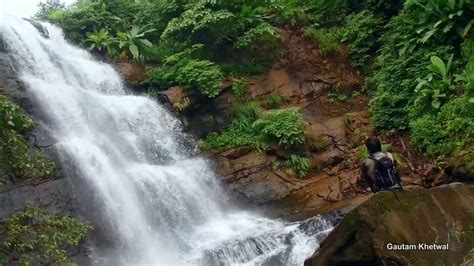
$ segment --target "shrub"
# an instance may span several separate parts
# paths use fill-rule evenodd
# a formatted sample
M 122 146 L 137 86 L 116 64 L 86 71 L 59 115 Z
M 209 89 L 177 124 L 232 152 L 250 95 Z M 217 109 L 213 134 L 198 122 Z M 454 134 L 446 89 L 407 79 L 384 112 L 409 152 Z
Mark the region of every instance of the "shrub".
M 474 55 L 471 55 L 471 56 L 464 70 L 463 71 L 460 75 L 455 75 L 455 81 L 463 87 L 464 89 L 465 94 L 469 97 L 469 102 L 474 104 Z
M 112 46 L 114 42 L 114 40 L 107 30 L 101 29 L 103 30 L 97 31 L 99 32 L 89 33 L 87 34 L 87 38 L 85 41 L 86 44 L 89 44 L 89 50 L 96 50 L 100 52 L 105 51 L 109 53 L 111 52 Z
M 68 256 L 68 251 L 70 248 L 77 247 L 91 226 L 74 218 L 61 215 L 53 215 L 33 205 L 27 205 L 26 209 L 14 213 L 0 226 L 0 230 L 2 234 L 1 243 L 2 251 L 8 251 L 6 254 L 10 263 L 24 265 L 64 265 L 70 262 Z
M 464 149 L 474 142 L 474 119 L 474 104 L 470 103 L 468 97 L 462 96 L 453 100 L 441 107 L 438 113 L 423 116 L 413 121 L 410 125 L 412 133 L 412 144 L 420 150 L 426 151 L 429 155 L 433 156 L 448 155 L 452 154 L 456 151 Z
M 262 109 L 260 103 L 256 101 L 250 101 L 250 102 L 234 104 L 229 107 L 228 111 L 228 115 L 230 119 L 233 119 L 241 117 L 245 117 L 253 121 L 255 121 L 260 115 L 262 111 Z
M 474 15 L 474 3 L 470 1 L 443 1 L 421 0 L 411 0 L 407 2 L 407 8 L 413 7 L 419 11 L 416 19 L 411 22 L 418 27 L 417 32 L 420 36 L 418 42 L 425 43 L 431 38 L 437 34 L 456 33 L 461 37 L 464 38 L 469 34 L 474 22 L 472 18 Z
M 265 102 L 265 105 L 270 108 L 276 108 L 280 106 L 283 102 L 283 98 L 276 92 L 272 92 L 268 97 Z
M 258 26 L 251 28 L 241 36 L 237 40 L 234 46 L 238 49 L 244 49 L 250 52 L 253 58 L 257 57 L 261 60 L 271 60 L 277 57 L 277 53 L 279 49 L 281 38 L 280 40 L 280 35 L 273 26 L 265 22 L 261 22 Z
M 314 141 L 311 148 L 312 148 L 313 151 L 318 153 L 321 152 L 326 151 L 330 145 L 330 141 L 329 141 L 327 136 L 325 135 L 319 135 Z
M 311 24 L 312 20 L 314 19 L 308 11 L 308 6 L 304 4 L 304 2 L 300 0 L 288 0 L 282 1 L 280 6 L 275 6 L 274 8 L 280 15 L 281 19 L 287 23 L 293 26 L 298 26 L 300 27 L 306 25 Z
M 218 133 L 212 133 L 201 143 L 201 147 L 205 149 L 218 149 L 223 150 L 243 146 L 248 146 L 260 152 L 266 151 L 268 141 L 277 141 L 279 145 L 286 149 L 296 148 L 304 142 L 305 138 L 305 124 L 301 115 L 296 108 L 271 110 L 261 113 L 261 106 L 256 102 L 234 105 L 229 111 L 229 117 L 232 122 L 226 129 Z
M 238 78 L 240 79 L 235 79 L 232 86 L 232 91 L 236 97 L 237 96 L 239 98 L 243 97 L 245 95 L 247 88 L 248 84 L 248 80 L 244 78 Z
M 214 132 L 209 134 L 206 139 L 202 140 L 200 146 L 204 149 L 212 149 L 225 150 L 243 146 L 247 146 L 259 152 L 263 152 L 267 149 L 267 145 L 265 141 L 265 137 L 254 129 L 253 124 L 258 117 L 261 111 L 260 103 L 256 102 L 249 102 L 247 103 L 233 105 L 228 111 L 228 116 L 231 122 L 226 129 L 220 132 Z
M 98 32 L 101 30 L 107 30 L 110 32 L 120 28 L 122 20 L 109 11 L 107 5 L 101 1 L 80 1 L 75 5 L 66 9 L 55 9 L 48 15 L 48 19 L 54 23 L 59 25 L 64 31 L 66 35 L 76 43 L 82 43 L 87 37 L 87 33 Z
M 25 139 L 23 138 L 22 134 L 26 134 L 34 128 L 34 123 L 19 107 L 11 102 L 5 96 L 0 96 L 0 166 L 5 172 L 13 178 L 26 179 L 39 177 L 44 178 L 53 177 L 56 173 L 56 167 L 54 163 L 50 161 L 38 150 L 30 150 Z
M 150 33 L 155 31 L 157 29 L 151 29 L 147 27 L 142 27 L 135 25 L 133 25 L 130 30 L 123 32 L 118 32 L 117 37 L 118 45 L 121 50 L 123 54 L 127 55 L 127 57 L 131 56 L 134 61 L 142 61 L 140 57 L 141 51 L 145 46 L 149 48 L 153 46 L 151 42 L 147 39 L 145 39 L 146 34 Z
M 305 138 L 305 123 L 297 108 L 290 108 L 286 109 L 280 109 L 270 110 L 263 113 L 260 119 L 254 122 L 253 127 L 258 131 L 263 133 L 268 138 L 278 141 L 279 145 L 287 149 L 296 147 L 304 142 Z
M 161 68 L 156 68 L 152 69 L 147 72 L 147 79 L 144 83 L 151 85 L 157 85 L 163 88 L 175 85 L 183 85 L 191 89 L 198 89 L 202 94 L 212 98 L 218 95 L 221 90 L 221 82 L 223 75 L 219 67 L 213 62 L 206 60 L 196 60 L 184 59 L 180 62 L 171 66 L 166 65 Z
M 339 52 L 339 47 L 340 33 L 337 28 L 329 29 L 317 29 L 313 27 L 306 27 L 304 31 L 305 36 L 311 39 L 316 42 L 322 55 L 334 54 Z
M 267 148 L 264 136 L 259 134 L 254 129 L 252 125 L 253 121 L 249 119 L 244 117 L 240 117 L 232 121 L 230 125 L 223 131 L 218 133 L 216 132 L 210 133 L 205 140 L 202 141 L 200 147 L 207 150 L 211 149 L 226 150 L 238 147 L 248 146 L 255 150 L 260 152 L 264 152 Z
M 378 40 L 382 33 L 383 25 L 384 23 L 382 19 L 376 16 L 370 10 L 365 10 L 361 12 L 347 17 L 345 25 L 342 29 L 341 35 L 342 35 L 341 41 L 348 44 L 349 51 L 353 59 L 352 63 L 355 67 L 364 68 L 375 54 L 379 46 L 378 44 Z
M 451 65 L 453 56 L 451 55 L 446 65 L 442 59 L 436 56 L 430 56 L 431 64 L 427 68 L 432 71 L 430 72 L 425 79 L 417 79 L 418 84 L 415 90 L 419 95 L 414 103 L 416 104 L 423 101 L 423 100 L 428 99 L 431 104 L 433 108 L 438 109 L 441 105 L 441 104 L 447 100 L 451 93 L 453 93 L 456 87 L 453 81 L 451 70 Z
M 62 4 L 60 0 L 48 0 L 45 2 L 40 2 L 38 5 L 38 10 L 34 17 L 42 20 L 47 19 L 49 14 L 52 13 L 57 10 L 61 10 L 65 8 L 64 4 Z
M 284 166 L 285 166 L 291 169 L 295 172 L 298 177 L 305 177 L 308 173 L 310 169 L 310 161 L 308 157 L 303 156 L 295 154 L 291 154 L 284 162 Z
M 235 25 L 236 18 L 234 14 L 226 10 L 219 10 L 215 11 L 205 7 L 201 4 L 198 4 L 185 11 L 178 17 L 173 19 L 169 22 L 167 27 L 162 34 L 161 39 L 173 39 L 177 41 L 195 43 L 202 43 L 212 45 L 220 43 L 230 35 L 235 32 L 236 28 L 229 25 Z
M 219 67 L 212 62 L 205 60 L 191 60 L 182 67 L 179 68 L 176 74 L 176 81 L 180 84 L 184 84 L 191 87 L 197 88 L 205 95 L 211 98 L 215 97 L 220 93 L 221 89 L 222 72 Z
M 375 90 L 369 105 L 369 109 L 372 115 L 373 123 L 377 128 L 396 129 L 407 129 L 411 116 L 418 117 L 432 108 L 428 105 L 415 105 L 416 94 L 415 90 L 418 78 L 427 76 L 430 72 L 426 67 L 427 60 L 432 56 L 436 55 L 442 58 L 448 58 L 454 48 L 449 45 L 432 44 L 421 47 L 409 46 L 405 40 L 413 38 L 416 33 L 412 25 L 405 22 L 417 15 L 406 11 L 394 18 L 388 23 L 387 30 L 381 37 L 382 45 L 380 54 L 375 61 L 380 68 L 375 72 L 373 76 L 367 79 L 366 86 L 369 90 Z
M 227 63 L 221 64 L 222 70 L 226 75 L 231 76 L 242 76 L 246 77 L 256 75 L 264 74 L 265 72 L 265 68 L 258 60 L 254 59 L 248 59 L 250 60 L 245 60 L 242 62 L 231 63 L 231 64 Z

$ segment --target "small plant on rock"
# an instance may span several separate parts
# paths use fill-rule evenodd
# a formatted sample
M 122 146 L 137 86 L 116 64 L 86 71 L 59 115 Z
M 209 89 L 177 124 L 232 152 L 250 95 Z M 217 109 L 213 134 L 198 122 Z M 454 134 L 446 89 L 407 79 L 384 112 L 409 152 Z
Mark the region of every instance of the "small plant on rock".
M 306 134 L 305 133 L 305 123 L 297 108 L 289 108 L 285 109 L 281 109 L 269 110 L 263 113 L 262 117 L 256 121 L 253 125 L 254 128 L 268 137 L 277 140 L 281 146 L 287 149 L 296 147 L 304 142 Z
M 276 108 L 280 106 L 283 102 L 283 98 L 276 92 L 272 92 L 266 100 L 264 104 L 270 108 Z
M 56 167 L 54 163 L 46 158 L 39 150 L 31 150 L 28 146 L 28 144 L 23 135 L 31 131 L 35 127 L 33 120 L 25 114 L 21 108 L 14 104 L 5 97 L 0 95 L 0 165 L 7 175 L 11 176 L 13 180 L 19 179 L 24 180 L 32 178 L 48 178 L 54 176 L 56 172 Z
M 317 29 L 313 27 L 309 27 L 304 29 L 305 36 L 309 38 L 315 42 L 319 47 L 320 53 L 324 56 L 339 53 L 339 49 L 340 43 L 339 41 L 340 37 L 340 33 L 336 28 L 328 30 L 326 29 Z
M 322 152 L 327 150 L 330 144 L 327 137 L 325 135 L 321 135 L 317 137 L 313 143 L 312 148 L 315 152 Z
M 295 172 L 298 177 L 305 177 L 308 173 L 310 169 L 310 161 L 308 157 L 303 156 L 295 154 L 291 154 L 284 162 L 284 166 L 285 166 L 291 169 Z
M 235 79 L 233 84 L 232 87 L 232 91 L 236 97 L 240 99 L 241 98 L 245 95 L 247 88 L 248 84 L 248 80 L 244 78 L 237 78 L 239 79 Z
M 69 263 L 68 250 L 78 246 L 80 242 L 85 236 L 87 232 L 91 227 L 89 224 L 82 222 L 75 218 L 61 215 L 53 215 L 35 206 L 28 204 L 24 210 L 16 212 L 6 219 L 6 220 L 0 227 L 0 231 L 2 236 L 0 253 L 4 253 L 10 263 L 22 265 L 65 265 Z

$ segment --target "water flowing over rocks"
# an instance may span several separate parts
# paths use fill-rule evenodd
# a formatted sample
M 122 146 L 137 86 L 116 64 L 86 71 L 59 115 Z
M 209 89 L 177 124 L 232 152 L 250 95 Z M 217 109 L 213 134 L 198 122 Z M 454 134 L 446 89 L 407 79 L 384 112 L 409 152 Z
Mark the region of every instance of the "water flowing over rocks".
M 87 240 L 88 256 L 77 255 L 74 259 L 83 264 L 93 261 L 99 264 L 123 265 L 132 264 L 204 264 L 227 265 L 241 263 L 268 265 L 274 264 L 299 265 L 317 247 L 319 242 L 332 228 L 333 222 L 317 215 L 303 222 L 290 222 L 270 219 L 234 208 L 228 201 L 207 161 L 195 155 L 192 147 L 186 146 L 189 136 L 182 132 L 180 123 L 161 106 L 149 98 L 129 95 L 119 74 L 109 65 L 97 61 L 88 53 L 67 43 L 61 30 L 49 24 L 40 23 L 48 30 L 48 38 L 37 31 L 35 27 L 23 20 L 13 18 L 1 28 L 2 37 L 9 44 L 8 55 L 27 94 L 25 98 L 34 102 L 34 109 L 27 109 L 37 117 L 44 117 L 52 137 L 50 144 L 58 150 L 57 164 L 61 164 L 64 178 L 14 189 L 0 195 L 0 203 L 11 207 L 2 216 L 20 207 L 28 199 L 52 212 L 71 209 L 85 217 L 94 227 Z M 78 194 L 80 201 L 68 200 Z M 69 208 L 69 202 L 76 203 Z

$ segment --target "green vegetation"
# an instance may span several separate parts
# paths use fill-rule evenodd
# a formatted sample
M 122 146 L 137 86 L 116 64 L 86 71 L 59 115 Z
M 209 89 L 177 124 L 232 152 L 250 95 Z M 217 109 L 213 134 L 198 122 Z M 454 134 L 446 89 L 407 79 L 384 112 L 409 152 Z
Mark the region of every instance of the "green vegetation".
M 237 105 L 229 111 L 229 118 L 232 122 L 228 125 L 226 129 L 221 132 L 210 133 L 201 143 L 201 148 L 206 149 L 213 149 L 224 150 L 244 146 L 248 146 L 258 151 L 262 152 L 267 149 L 267 144 L 266 144 L 262 134 L 256 134 L 253 125 L 253 123 L 257 120 L 261 110 L 260 104 L 256 102 L 250 102 L 245 104 Z
M 310 169 L 310 162 L 309 158 L 302 156 L 294 154 L 292 154 L 284 161 L 284 165 L 294 171 L 298 177 L 305 177 L 309 171 Z
M 276 142 L 282 147 L 286 149 L 296 148 L 304 142 L 305 138 L 305 125 L 303 120 L 297 109 L 294 108 L 263 111 L 258 103 L 253 102 L 236 106 L 230 113 L 231 124 L 223 131 L 218 133 L 211 133 L 203 142 L 201 146 L 205 149 L 229 149 L 241 146 L 249 146 L 260 152 L 266 151 L 268 143 Z
M 240 79 L 235 79 L 233 84 L 232 86 L 232 90 L 235 96 L 237 96 L 239 99 L 243 97 L 246 92 L 248 84 L 248 80 L 244 78 L 238 78 Z
M 347 44 L 348 48 L 353 60 L 352 64 L 357 67 L 367 71 L 369 67 L 373 57 L 376 53 L 379 45 L 378 40 L 383 31 L 383 18 L 376 16 L 371 10 L 364 10 L 356 14 L 353 14 L 347 17 L 345 25 L 341 31 L 341 41 Z
M 16 105 L 3 96 L 0 96 L 0 167 L 5 173 L 8 176 L 16 182 L 32 178 L 48 178 L 53 177 L 56 173 L 56 167 L 54 163 L 50 161 L 38 150 L 29 148 L 27 142 L 23 136 L 29 132 L 34 128 L 34 122 Z
M 203 94 L 211 98 L 217 96 L 221 90 L 221 80 L 223 75 L 219 67 L 213 62 L 206 60 L 196 60 L 183 58 L 179 61 L 168 64 L 161 68 L 156 68 L 152 69 L 147 72 L 147 83 L 152 86 L 158 86 L 162 88 L 174 85 L 182 85 L 192 89 L 198 89 Z
M 205 1 L 157 0 L 143 1 L 121 0 L 82 0 L 68 8 L 54 0 L 42 5 L 37 16 L 60 25 L 71 40 L 116 60 L 155 63 L 148 71 L 147 80 L 140 85 L 155 92 L 178 84 L 210 98 L 220 95 L 222 88 L 221 82 L 224 76 L 235 80 L 232 90 L 243 106 L 247 77 L 264 72 L 280 54 L 281 39 L 279 27 L 295 30 L 313 40 L 323 55 L 331 56 L 348 52 L 352 58 L 352 64 L 366 76 L 365 92 L 371 96 L 370 107 L 373 125 L 379 129 L 411 132 L 413 145 L 420 150 L 440 159 L 455 155 L 461 158 L 472 158 L 463 151 L 474 144 L 472 106 L 474 102 L 474 5 L 473 1 L 451 0 L 299 0 Z M 210 134 L 202 143 L 203 148 L 224 149 L 241 146 L 249 146 L 262 152 L 271 143 L 277 143 L 286 150 L 297 150 L 304 140 L 304 126 L 297 111 L 289 109 L 278 110 L 283 100 L 277 95 L 271 95 L 260 104 L 270 110 L 251 113 L 236 113 L 230 110 L 229 123 L 223 131 Z M 349 96 L 332 93 L 328 97 L 334 101 L 345 101 Z M 355 134 L 354 145 L 359 145 L 359 137 Z
M 277 141 L 280 146 L 287 149 L 294 148 L 303 143 L 305 139 L 305 123 L 297 108 L 289 108 L 287 109 L 278 109 L 265 111 L 258 120 L 254 122 L 253 126 L 257 132 L 261 133 L 268 139 Z
M 5 263 L 19 265 L 64 265 L 69 264 L 68 250 L 78 246 L 80 242 L 85 236 L 88 230 L 91 228 L 88 224 L 67 216 L 50 214 L 43 210 L 33 205 L 27 205 L 24 210 L 13 213 L 0 227 L 0 231 L 2 236 L 0 240 L 0 255 L 6 258 Z
M 154 90 L 166 89 L 170 86 L 183 85 L 190 89 L 197 89 L 210 98 L 217 96 L 220 92 L 220 81 L 223 75 L 222 69 L 232 65 L 231 75 L 239 78 L 256 73 L 261 73 L 265 66 L 269 66 L 279 55 L 280 35 L 272 24 L 269 15 L 273 5 L 270 1 L 197 1 L 193 3 L 177 0 L 160 0 L 144 1 L 122 0 L 82 0 L 67 8 L 54 0 L 43 3 L 36 17 L 48 20 L 62 27 L 66 35 L 74 42 L 86 46 L 91 50 L 106 55 L 115 60 L 128 61 L 161 63 L 163 67 L 151 69 L 147 80 L 142 85 L 147 86 Z
M 330 1 L 321 0 L 309 1 L 291 0 L 281 7 L 281 18 L 295 26 L 306 29 L 305 33 L 327 51 L 336 51 L 339 42 L 346 45 L 353 59 L 353 65 L 363 71 L 368 76 L 365 87 L 371 97 L 370 108 L 373 123 L 377 128 L 389 130 L 411 130 L 414 146 L 432 156 L 441 157 L 463 154 L 461 158 L 466 161 L 472 158 L 472 153 L 462 152 L 473 145 L 472 125 L 474 118 L 472 111 L 473 102 L 474 60 L 474 34 L 473 29 L 474 5 L 472 1 L 427 0 L 388 1 L 365 0 L 361 1 L 342 0 Z M 337 95 L 330 94 L 333 99 L 338 100 Z
M 320 52 L 324 57 L 324 55 L 337 54 L 339 51 L 340 38 L 340 34 L 337 30 L 331 29 L 332 30 L 322 29 L 317 29 L 313 27 L 308 27 L 304 29 L 304 34 L 318 44 Z
M 278 107 L 283 103 L 283 99 L 278 93 L 274 92 L 272 92 L 265 101 L 264 105 L 268 108 L 274 109 Z

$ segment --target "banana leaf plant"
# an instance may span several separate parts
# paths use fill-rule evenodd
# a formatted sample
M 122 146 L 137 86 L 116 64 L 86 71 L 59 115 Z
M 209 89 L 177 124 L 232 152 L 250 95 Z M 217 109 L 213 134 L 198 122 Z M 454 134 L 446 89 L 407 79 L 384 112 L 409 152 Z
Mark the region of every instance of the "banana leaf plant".
M 117 39 L 119 47 L 123 53 L 127 54 L 131 54 L 133 61 L 140 61 L 140 51 L 145 47 L 152 47 L 153 45 L 149 40 L 144 37 L 148 34 L 157 30 L 153 28 L 148 28 L 148 26 L 141 27 L 134 25 L 129 31 L 123 32 L 117 32 Z

